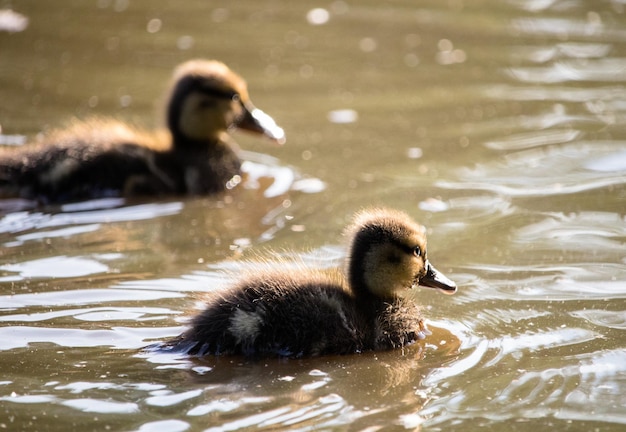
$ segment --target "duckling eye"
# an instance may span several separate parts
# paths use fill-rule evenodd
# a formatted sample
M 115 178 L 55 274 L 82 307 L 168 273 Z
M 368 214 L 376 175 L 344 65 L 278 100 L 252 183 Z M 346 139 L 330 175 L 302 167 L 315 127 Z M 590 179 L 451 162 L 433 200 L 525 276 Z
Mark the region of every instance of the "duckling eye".
M 416 257 L 420 257 L 422 255 L 422 251 L 420 247 L 421 246 L 416 246 L 413 251 L 413 253 Z

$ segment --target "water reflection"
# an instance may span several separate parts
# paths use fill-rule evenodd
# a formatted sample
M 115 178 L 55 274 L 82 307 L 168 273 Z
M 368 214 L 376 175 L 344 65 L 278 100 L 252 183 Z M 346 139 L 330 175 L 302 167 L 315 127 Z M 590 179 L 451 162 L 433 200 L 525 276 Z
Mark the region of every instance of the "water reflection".
M 353 356 L 295 360 L 280 360 L 272 359 L 256 362 L 239 358 L 220 358 L 186 359 L 189 380 L 203 385 L 203 391 L 166 392 L 146 400 L 149 404 L 159 406 L 184 405 L 188 416 L 203 417 L 214 422 L 218 417 L 221 431 L 245 427 L 334 427 L 351 424 L 384 426 L 373 417 L 381 411 L 370 406 L 370 398 L 402 398 L 407 406 L 415 408 L 428 399 L 428 389 L 415 392 L 415 387 L 432 366 L 447 358 L 453 358 L 458 354 L 459 340 L 447 330 L 432 326 L 433 336 L 427 344 L 421 342 L 398 353 L 369 353 Z M 148 355 L 149 360 L 158 364 L 171 361 L 171 367 L 178 369 L 181 361 L 161 353 Z M 250 412 L 245 407 L 254 403 L 257 414 L 241 417 L 241 412 Z M 269 395 L 260 398 L 257 394 Z

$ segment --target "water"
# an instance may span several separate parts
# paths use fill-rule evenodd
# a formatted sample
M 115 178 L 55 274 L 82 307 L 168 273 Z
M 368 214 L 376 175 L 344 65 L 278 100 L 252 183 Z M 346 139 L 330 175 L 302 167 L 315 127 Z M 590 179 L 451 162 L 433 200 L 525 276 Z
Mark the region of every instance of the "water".
M 2 202 L 0 237 L 0 428 L 11 430 L 95 430 L 154 431 L 270 429 L 299 430 L 623 430 L 626 420 L 626 223 L 626 86 L 625 3 L 618 1 L 458 1 L 326 3 L 257 1 L 232 2 L 172 1 L 64 0 L 55 2 L 26 1 L 1 4 L 0 25 L 0 137 L 3 145 L 15 145 L 74 116 L 107 115 L 150 126 L 159 124 L 158 104 L 173 66 L 192 57 L 219 58 L 247 78 L 253 103 L 274 117 L 287 133 L 288 144 L 280 149 L 239 132 L 233 135 L 244 149 L 249 181 L 227 197 L 132 202 L 114 199 L 35 209 L 20 201 Z M 424 288 L 411 293 L 421 303 L 433 334 L 419 344 L 398 351 L 316 359 L 251 361 L 235 358 L 184 359 L 141 352 L 141 347 L 181 332 L 200 292 L 220 287 L 226 272 L 245 259 L 269 252 L 292 255 L 320 268 L 339 264 L 343 257 L 341 231 L 354 211 L 372 204 L 405 209 L 429 228 L 429 255 L 434 264 L 460 285 L 452 298 Z

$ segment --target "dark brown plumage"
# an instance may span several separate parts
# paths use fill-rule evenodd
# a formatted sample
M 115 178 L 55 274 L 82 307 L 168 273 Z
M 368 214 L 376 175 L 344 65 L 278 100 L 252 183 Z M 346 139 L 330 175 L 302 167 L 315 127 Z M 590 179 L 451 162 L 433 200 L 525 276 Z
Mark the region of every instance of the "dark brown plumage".
M 404 213 L 385 209 L 375 209 L 360 212 L 346 231 L 351 240 L 347 262 L 347 279 L 339 272 L 329 273 L 301 268 L 270 269 L 267 265 L 245 274 L 229 289 L 209 295 L 205 309 L 192 319 L 188 330 L 181 335 L 156 347 L 160 349 L 196 355 L 226 355 L 306 357 L 328 354 L 346 354 L 372 350 L 384 350 L 405 346 L 425 337 L 427 331 L 416 304 L 397 294 L 416 285 L 438 288 L 448 293 L 456 292 L 456 285 L 431 266 L 426 256 L 426 239 L 424 230 Z
M 43 138 L 42 142 L 0 151 L 0 198 L 17 197 L 48 202 L 61 202 L 108 196 L 191 194 L 209 194 L 221 191 L 235 184 L 237 179 L 230 181 L 240 173 L 240 162 L 234 145 L 227 133 L 228 128 L 236 127 L 265 135 L 280 143 L 284 143 L 284 133 L 271 118 L 253 106 L 249 98 L 245 81 L 222 63 L 216 61 L 194 60 L 182 64 L 175 70 L 166 112 L 168 131 L 146 132 L 111 119 L 94 119 L 83 122 L 76 121 L 68 128 L 52 132 Z

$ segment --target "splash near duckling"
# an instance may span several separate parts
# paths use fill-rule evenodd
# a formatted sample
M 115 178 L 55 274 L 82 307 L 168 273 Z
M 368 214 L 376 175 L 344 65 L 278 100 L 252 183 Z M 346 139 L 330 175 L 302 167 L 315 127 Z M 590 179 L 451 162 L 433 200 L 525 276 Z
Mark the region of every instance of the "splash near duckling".
M 212 355 L 241 355 L 253 357 L 277 356 L 294 358 L 335 354 L 350 354 L 376 350 L 388 350 L 412 344 L 429 334 L 418 307 L 414 302 L 402 296 L 402 292 L 418 285 L 435 288 L 449 294 L 456 292 L 456 284 L 435 269 L 428 259 L 425 230 L 403 212 L 387 209 L 372 209 L 359 212 L 344 233 L 350 240 L 344 275 L 341 271 L 328 272 L 303 268 L 296 271 L 291 268 L 264 265 L 243 275 L 231 286 L 225 290 L 209 294 L 204 309 L 191 320 L 189 329 L 171 340 L 149 347 L 158 350 L 199 356 Z
M 24 198 L 45 203 L 74 201 L 113 196 L 164 195 L 205 195 L 223 191 L 240 172 L 241 165 L 235 144 L 226 132 L 235 128 L 266 136 L 280 145 L 286 141 L 284 132 L 271 117 L 254 106 L 250 99 L 245 81 L 220 61 L 192 60 L 177 67 L 173 77 L 166 110 L 167 131 L 145 131 L 112 119 L 93 119 L 85 121 L 74 121 L 69 127 L 49 133 L 40 142 L 28 144 L 21 148 L 0 149 L 0 198 Z

